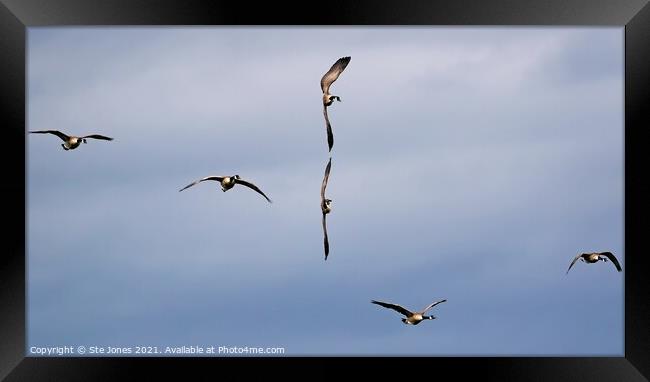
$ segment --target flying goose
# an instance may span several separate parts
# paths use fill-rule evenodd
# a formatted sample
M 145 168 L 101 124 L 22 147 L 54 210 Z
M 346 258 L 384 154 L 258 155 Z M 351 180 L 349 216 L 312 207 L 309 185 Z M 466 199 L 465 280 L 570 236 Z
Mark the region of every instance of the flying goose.
M 262 195 L 269 203 L 272 203 L 271 199 L 268 198 L 258 187 L 251 183 L 246 181 L 242 180 L 239 175 L 235 175 L 231 176 L 209 176 L 198 180 L 184 187 L 179 192 L 184 190 L 201 182 L 208 180 L 212 180 L 220 182 L 223 193 L 234 187 L 235 184 L 239 184 L 248 187 Z
M 52 134 L 57 136 L 65 142 L 61 145 L 65 151 L 70 150 L 77 148 L 82 142 L 85 144 L 87 138 L 90 138 L 110 141 L 114 139 L 112 138 L 101 135 L 95 134 L 80 137 L 76 136 L 69 136 L 59 131 L 55 130 L 42 130 L 40 131 L 30 131 L 30 133 L 45 134 Z
M 337 79 L 346 67 L 350 61 L 351 57 L 347 56 L 348 57 L 343 57 L 337 60 L 328 71 L 323 76 L 320 83 L 323 94 L 324 116 L 326 124 L 329 151 L 331 151 L 333 144 L 333 134 L 328 116 L 327 107 L 331 105 L 335 99 L 340 102 L 341 100 L 339 96 L 329 94 L 330 87 Z
M 612 262 L 618 271 L 621 272 L 622 268 L 619 262 L 614 255 L 610 252 L 597 252 L 595 253 L 583 253 L 576 256 L 571 263 L 566 273 L 567 274 L 572 267 L 579 259 L 584 262 L 591 263 L 596 263 L 601 260 L 607 262 L 608 258 Z
M 326 261 L 329 253 L 329 244 L 327 231 L 326 220 L 326 215 L 330 213 L 332 209 L 331 204 L 332 200 L 325 198 L 325 192 L 327 185 L 331 167 L 331 158 L 330 158 L 325 170 L 325 172 L 321 187 L 321 201 L 322 219 L 322 223 L 324 235 L 324 243 L 325 259 Z
M 428 316 L 424 315 L 428 310 L 441 303 L 448 300 L 444 299 L 433 303 L 429 305 L 421 311 L 417 312 L 412 312 L 399 305 L 390 303 L 383 302 L 372 300 L 371 302 L 386 308 L 392 309 L 407 317 L 400 320 L 405 324 L 416 325 L 425 320 L 431 320 L 437 318 L 432 315 Z

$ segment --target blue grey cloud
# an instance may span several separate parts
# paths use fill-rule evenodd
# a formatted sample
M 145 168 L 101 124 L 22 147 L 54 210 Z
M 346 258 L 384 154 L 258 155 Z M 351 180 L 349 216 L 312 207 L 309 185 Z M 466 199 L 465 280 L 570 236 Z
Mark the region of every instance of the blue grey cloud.
M 579 265 L 564 275 L 570 261 L 578 252 L 612 250 L 625 266 L 623 241 L 623 29 L 616 28 L 30 28 L 28 32 L 28 130 L 59 129 L 72 134 L 99 133 L 115 137 L 113 142 L 94 141 L 66 153 L 55 136 L 27 135 L 28 337 L 29 345 L 175 345 L 286 346 L 288 354 L 561 355 L 621 355 L 623 351 L 623 277 L 609 264 Z M 329 110 L 335 136 L 328 196 L 335 200 L 328 224 L 332 251 L 327 262 L 323 262 L 319 188 L 328 156 L 318 80 L 331 64 L 343 55 L 352 55 L 352 62 L 331 89 L 343 99 Z M 370 299 L 383 299 L 419 309 L 439 297 L 449 301 L 434 308 L 437 320 L 414 327 L 403 326 L 396 313 L 370 304 Z M 217 183 L 206 182 L 180 193 L 179 188 L 205 175 L 237 174 L 258 184 L 275 202 L 271 205 L 249 189 L 221 192 Z M 585 289 L 597 281 L 599 290 Z

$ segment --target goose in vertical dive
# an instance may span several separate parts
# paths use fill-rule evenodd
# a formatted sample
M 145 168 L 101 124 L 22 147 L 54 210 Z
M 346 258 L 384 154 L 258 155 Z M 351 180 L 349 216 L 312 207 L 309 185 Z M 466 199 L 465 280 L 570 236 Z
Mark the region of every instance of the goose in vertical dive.
M 320 83 L 323 94 L 323 98 L 324 116 L 326 124 L 329 151 L 331 151 L 333 144 L 333 135 L 332 130 L 328 116 L 327 107 L 331 106 L 335 99 L 340 102 L 341 98 L 340 97 L 329 93 L 330 87 L 337 79 L 350 62 L 351 57 L 347 56 L 348 57 L 343 57 L 337 60 L 328 71 L 322 76 Z
M 254 184 L 241 179 L 239 175 L 235 175 L 231 176 L 211 176 L 205 177 L 194 182 L 184 187 L 179 192 L 184 190 L 201 182 L 208 180 L 212 180 L 220 182 L 222 191 L 225 192 L 232 188 L 237 184 L 245 186 L 257 192 L 263 196 L 269 203 L 272 203 L 271 199 L 270 199 L 256 186 Z
M 571 263 L 566 273 L 568 274 L 569 271 L 572 267 L 579 259 L 584 262 L 589 263 L 596 263 L 601 260 L 605 262 L 609 259 L 620 273 L 622 268 L 619 262 L 614 255 L 610 252 L 596 252 L 594 253 L 583 253 L 576 256 Z
M 324 235 L 324 245 L 325 259 L 326 261 L 329 253 L 329 244 L 327 231 L 326 220 L 326 215 L 331 212 L 331 204 L 332 200 L 325 197 L 325 192 L 327 185 L 331 168 L 331 158 L 330 158 L 326 167 L 324 176 L 321 187 L 321 200 L 322 220 L 322 224 Z
M 114 139 L 112 138 L 101 135 L 95 134 L 84 136 L 69 136 L 57 130 L 42 130 L 40 131 L 30 131 L 30 133 L 41 134 L 52 134 L 57 136 L 65 142 L 61 145 L 65 151 L 74 149 L 78 147 L 82 142 L 85 144 L 88 142 L 85 140 L 89 138 L 96 139 L 112 141 Z
M 417 325 L 424 320 L 432 320 L 436 318 L 434 315 L 426 316 L 425 313 L 430 309 L 439 304 L 448 301 L 444 299 L 433 303 L 429 305 L 421 311 L 415 312 L 410 311 L 399 305 L 390 303 L 383 302 L 372 300 L 371 302 L 386 308 L 392 309 L 407 317 L 400 320 L 405 324 L 409 325 Z

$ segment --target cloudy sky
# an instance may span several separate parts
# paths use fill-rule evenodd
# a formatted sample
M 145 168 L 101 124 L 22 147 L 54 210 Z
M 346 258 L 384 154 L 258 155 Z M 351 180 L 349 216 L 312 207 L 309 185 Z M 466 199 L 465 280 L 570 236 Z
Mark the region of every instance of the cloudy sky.
M 333 28 L 32 28 L 28 30 L 28 130 L 58 129 L 70 134 L 103 134 L 116 138 L 111 142 L 93 140 L 73 151 L 64 151 L 54 135 L 27 135 L 28 346 L 282 346 L 289 355 L 620 355 L 624 352 L 624 276 L 609 263 L 578 264 L 565 276 L 566 269 L 576 253 L 612 250 L 624 265 L 623 28 Z M 328 109 L 335 136 L 328 196 L 334 201 L 328 220 L 331 253 L 324 262 L 319 191 L 328 154 L 319 80 L 337 58 L 349 55 L 353 59 L 331 90 L 343 100 Z M 398 313 L 369 303 L 372 298 L 419 309 L 442 297 L 449 301 L 432 309 L 437 319 L 413 327 L 402 324 Z M 206 182 L 179 193 L 184 185 L 204 176 L 236 174 L 255 183 L 275 202 L 271 204 L 242 186 L 223 193 L 216 182 Z

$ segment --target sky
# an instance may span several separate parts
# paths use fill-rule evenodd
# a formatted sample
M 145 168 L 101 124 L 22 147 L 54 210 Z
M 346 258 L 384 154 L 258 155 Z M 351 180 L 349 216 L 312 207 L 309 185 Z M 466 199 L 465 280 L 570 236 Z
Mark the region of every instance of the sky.
M 56 129 L 72 135 L 101 134 L 116 138 L 112 141 L 91 140 L 74 150 L 64 152 L 56 135 L 26 134 L 28 346 L 176 346 L 285 347 L 285 355 L 522 356 L 622 356 L 624 351 L 624 196 L 623 28 L 367 27 L 131 27 L 29 27 L 28 32 L 28 130 Z M 319 80 L 335 61 L 349 55 L 351 62 L 330 90 L 342 98 L 328 109 L 335 145 L 328 154 Z M 179 188 L 207 175 L 237 175 L 256 184 L 273 200 L 273 204 L 240 185 L 223 194 L 217 182 L 205 182 L 179 193 Z M 372 299 L 396 303 L 416 311 L 439 299 L 448 299 L 430 312 L 438 318 L 413 326 L 403 324 L 399 313 L 369 303 Z M 333 163 L 326 196 L 334 201 L 328 219 L 330 256 L 324 261 L 319 188 L 330 155 Z M 568 265 L 577 253 L 612 251 L 623 265 L 621 274 L 609 263 Z

